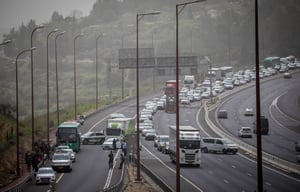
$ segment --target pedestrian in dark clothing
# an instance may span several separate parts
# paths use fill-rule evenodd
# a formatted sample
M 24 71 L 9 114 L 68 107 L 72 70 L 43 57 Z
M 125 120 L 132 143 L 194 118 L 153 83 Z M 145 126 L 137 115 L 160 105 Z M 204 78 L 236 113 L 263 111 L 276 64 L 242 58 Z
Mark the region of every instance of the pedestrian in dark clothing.
M 32 156 L 30 151 L 27 151 L 25 155 L 25 162 L 27 166 L 27 170 L 30 171 L 31 169 Z
M 113 158 L 113 153 L 111 150 L 108 156 L 109 157 L 109 161 L 108 163 L 109 165 L 109 169 L 112 169 L 113 167 L 113 162 L 114 156 Z
M 36 154 L 35 153 L 32 157 L 32 162 L 31 160 L 33 171 L 36 172 L 38 171 L 38 155 Z
M 119 169 L 122 169 L 123 164 L 125 159 L 123 154 L 121 152 L 120 161 Z
M 116 141 L 117 140 L 113 139 L 113 149 L 116 150 Z

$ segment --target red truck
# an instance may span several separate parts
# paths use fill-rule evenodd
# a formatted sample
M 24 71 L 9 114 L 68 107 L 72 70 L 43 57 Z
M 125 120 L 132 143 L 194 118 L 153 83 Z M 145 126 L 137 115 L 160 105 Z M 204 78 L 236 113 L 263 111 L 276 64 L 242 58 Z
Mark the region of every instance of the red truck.
M 175 113 L 176 111 L 176 105 L 175 101 L 176 95 L 176 84 L 177 86 L 176 80 L 169 80 L 165 83 L 165 87 L 164 92 L 166 96 L 166 99 L 165 112 L 170 113 Z M 179 91 L 181 90 L 182 86 L 182 84 L 180 80 L 179 81 Z

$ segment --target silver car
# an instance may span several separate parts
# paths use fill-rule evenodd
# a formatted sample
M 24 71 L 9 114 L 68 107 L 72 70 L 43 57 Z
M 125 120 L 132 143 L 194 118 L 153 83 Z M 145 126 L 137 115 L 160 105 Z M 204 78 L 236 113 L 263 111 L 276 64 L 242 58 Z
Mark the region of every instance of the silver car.
M 38 170 L 38 171 L 36 175 L 35 180 L 36 184 L 48 183 L 55 182 L 56 180 L 56 172 L 51 168 L 53 167 L 40 167 Z

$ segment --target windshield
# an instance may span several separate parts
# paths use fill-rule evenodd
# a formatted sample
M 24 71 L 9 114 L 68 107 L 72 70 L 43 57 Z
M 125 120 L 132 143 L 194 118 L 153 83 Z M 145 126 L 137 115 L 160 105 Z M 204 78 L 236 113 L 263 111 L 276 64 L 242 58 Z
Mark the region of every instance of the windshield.
M 191 140 L 193 141 L 189 140 L 181 140 L 180 143 L 180 148 L 189 149 L 199 149 L 200 147 L 200 140 L 193 140 L 195 141 Z
M 62 129 L 58 129 L 57 136 L 58 141 L 61 142 L 66 142 L 73 143 L 77 141 L 76 139 L 77 129 L 73 128 L 60 128 Z
M 106 135 L 111 136 L 120 136 L 121 134 L 121 129 L 111 128 L 107 128 L 106 131 Z
M 69 159 L 67 155 L 55 155 L 53 158 L 53 160 L 68 160 Z
M 160 142 L 168 142 L 169 140 L 169 138 L 167 137 L 161 137 L 160 140 Z

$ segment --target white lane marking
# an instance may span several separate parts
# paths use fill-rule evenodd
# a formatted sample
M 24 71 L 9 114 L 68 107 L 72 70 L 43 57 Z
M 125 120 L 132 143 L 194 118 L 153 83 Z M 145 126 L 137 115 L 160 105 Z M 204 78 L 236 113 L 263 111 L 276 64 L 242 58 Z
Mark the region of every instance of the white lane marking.
M 118 150 L 114 158 L 113 164 L 113 168 L 111 169 L 109 169 L 109 171 L 107 179 L 105 184 L 104 187 L 105 188 L 109 187 L 113 173 L 114 169 L 116 165 L 116 160 L 120 151 L 121 150 Z
M 252 174 L 251 173 L 247 173 L 248 176 L 251 177 L 252 177 Z
M 271 183 L 267 182 L 265 182 L 266 185 L 271 186 Z
M 229 184 L 229 181 L 225 179 L 224 180 L 223 179 L 224 183 Z
M 160 159 L 151 152 L 145 147 L 143 145 L 143 149 L 144 149 L 152 156 L 157 160 L 163 165 L 175 174 L 176 172 L 176 171 L 172 169 L 172 168 L 168 166 Z M 182 175 L 180 175 L 180 177 L 190 184 L 199 191 L 202 192 L 204 191 L 201 189 L 185 177 Z
M 232 164 L 232 168 L 236 169 L 235 168 L 237 167 L 233 165 Z

